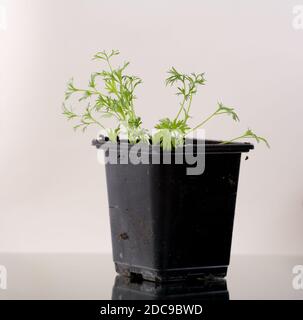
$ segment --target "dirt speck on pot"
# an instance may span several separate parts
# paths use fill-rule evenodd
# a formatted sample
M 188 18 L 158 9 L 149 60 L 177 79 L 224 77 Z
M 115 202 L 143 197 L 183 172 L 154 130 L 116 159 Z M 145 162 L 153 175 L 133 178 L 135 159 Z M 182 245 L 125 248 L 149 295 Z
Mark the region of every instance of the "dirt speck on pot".
M 117 205 L 109 205 L 109 208 L 114 209 L 119 209 L 119 206 Z
M 127 233 L 125 231 L 123 234 L 122 232 L 119 236 L 119 237 L 121 240 L 125 240 L 129 239 L 129 237 Z

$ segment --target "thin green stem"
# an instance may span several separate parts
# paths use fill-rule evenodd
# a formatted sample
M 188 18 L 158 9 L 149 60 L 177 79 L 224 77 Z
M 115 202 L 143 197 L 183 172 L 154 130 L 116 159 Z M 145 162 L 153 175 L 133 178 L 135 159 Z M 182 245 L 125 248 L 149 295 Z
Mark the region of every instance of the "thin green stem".
M 184 105 L 186 101 L 186 86 L 184 78 L 181 80 L 183 84 L 184 93 L 183 97 L 183 101 L 181 102 L 180 107 L 176 116 L 174 120 L 175 122 L 178 119 L 183 109 L 186 112 L 184 108 Z
M 178 119 L 182 111 L 183 109 L 184 111 L 184 106 L 186 99 L 185 101 L 185 97 L 180 105 L 180 108 L 174 120 L 175 121 Z
M 113 70 L 109 60 L 109 58 L 106 54 L 106 60 L 108 65 L 111 72 L 113 72 Z
M 217 111 L 215 112 L 208 117 L 203 121 L 196 126 L 190 130 L 189 129 L 188 133 L 193 131 L 201 127 L 202 126 L 216 115 L 217 115 Z
M 189 113 L 192 101 L 193 95 L 190 95 L 190 99 L 188 105 L 185 115 L 185 120 L 184 118 L 185 123 L 186 123 L 189 117 Z
M 250 138 L 245 135 L 240 135 L 242 136 L 239 136 L 230 140 L 224 141 L 220 143 L 222 144 L 226 144 L 231 143 L 237 140 L 244 138 Z
M 228 112 L 223 111 L 223 112 L 218 109 L 219 110 L 217 110 L 203 121 L 199 124 L 190 130 L 189 129 L 188 133 L 193 131 L 199 128 L 204 125 L 204 124 L 210 120 L 215 116 L 224 114 L 228 114 Z
M 99 95 L 103 97 L 105 96 L 99 91 L 97 90 L 89 90 L 81 89 L 77 89 L 73 92 L 81 92 L 85 93 L 86 92 L 90 92 L 90 93 L 95 95 Z
M 97 120 L 91 115 L 91 119 L 97 124 L 104 129 L 106 128 Z

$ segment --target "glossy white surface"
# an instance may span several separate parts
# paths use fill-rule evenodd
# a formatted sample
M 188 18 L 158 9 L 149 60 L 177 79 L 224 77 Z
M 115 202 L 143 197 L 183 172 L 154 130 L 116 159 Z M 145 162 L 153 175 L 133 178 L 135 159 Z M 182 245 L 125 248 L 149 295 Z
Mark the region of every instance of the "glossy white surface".
M 7 269 L 7 290 L 0 290 L 0 299 L 111 299 L 112 291 L 116 275 L 110 255 L 94 254 L 0 254 L 0 264 L 5 265 Z M 292 286 L 293 276 L 292 272 L 293 266 L 303 263 L 303 257 L 297 256 L 233 256 L 227 279 L 227 285 L 229 293 L 231 299 L 303 299 L 303 290 L 294 290 Z

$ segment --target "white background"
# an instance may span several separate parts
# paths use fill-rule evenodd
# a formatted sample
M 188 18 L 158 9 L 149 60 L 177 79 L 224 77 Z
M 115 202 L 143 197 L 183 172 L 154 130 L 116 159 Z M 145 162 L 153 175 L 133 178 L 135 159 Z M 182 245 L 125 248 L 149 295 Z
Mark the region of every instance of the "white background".
M 1 2 L 6 12 L 6 28 L 0 30 L 0 252 L 46 252 L 61 251 L 106 252 L 111 250 L 104 169 L 97 163 L 96 152 L 89 144 L 98 132 L 94 127 L 85 134 L 72 132 L 72 125 L 61 116 L 61 105 L 67 80 L 73 76 L 78 84 L 85 85 L 91 71 L 100 69 L 99 63 L 91 61 L 92 54 L 100 50 L 120 49 L 122 60 L 131 60 L 130 71 L 143 78 L 145 84 L 138 91 L 137 110 L 144 120 L 144 126 L 151 128 L 159 118 L 174 115 L 177 109 L 177 100 L 172 91 L 164 86 L 165 72 L 173 65 L 186 72 L 206 72 L 207 84 L 193 100 L 193 125 L 214 111 L 218 99 L 237 108 L 241 121 L 237 126 L 228 118 L 219 118 L 207 125 L 207 138 L 230 138 L 240 134 L 249 126 L 258 133 L 267 137 L 271 145 L 270 151 L 260 144 L 250 155 L 249 161 L 242 162 L 233 243 L 233 253 L 264 254 L 303 254 L 303 179 L 303 154 L 302 149 L 303 127 L 303 30 L 293 30 L 293 7 L 298 1 L 266 0 L 250 1 L 230 0 L 185 1 L 169 0 L 138 1 L 70 0 L 11 0 Z

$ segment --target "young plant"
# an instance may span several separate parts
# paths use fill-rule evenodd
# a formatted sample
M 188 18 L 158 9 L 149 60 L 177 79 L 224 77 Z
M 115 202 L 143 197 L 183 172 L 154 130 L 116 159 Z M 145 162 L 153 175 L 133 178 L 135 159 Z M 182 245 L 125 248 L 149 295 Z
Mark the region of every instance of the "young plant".
M 79 114 L 75 113 L 72 109 L 67 107 L 65 102 L 63 105 L 63 113 L 68 119 L 79 120 L 73 129 L 81 128 L 84 132 L 89 125 L 97 125 L 104 129 L 106 129 L 102 122 L 102 118 L 114 118 L 118 125 L 112 129 L 107 129 L 107 135 L 113 141 L 117 142 L 117 137 L 125 131 L 129 131 L 129 139 L 132 144 L 138 141 L 148 141 L 149 137 L 146 130 L 141 127 L 142 122 L 140 117 L 136 114 L 134 106 L 134 100 L 136 99 L 135 92 L 136 87 L 142 83 L 142 80 L 137 76 L 125 74 L 125 70 L 128 66 L 130 62 L 125 62 L 122 67 L 118 67 L 114 68 L 111 62 L 112 58 L 120 53 L 116 50 L 113 50 L 109 53 L 102 51 L 94 55 L 93 59 L 101 61 L 106 63 L 107 69 L 91 74 L 87 89 L 80 89 L 74 85 L 73 78 L 69 81 L 65 95 L 65 100 L 69 100 L 72 95 L 76 94 L 80 95 L 78 102 L 84 102 L 88 101 L 83 112 Z M 98 80 L 102 79 L 103 87 L 98 86 Z
M 122 66 L 114 67 L 112 64 L 112 58 L 118 55 L 119 51 L 113 50 L 110 52 L 102 51 L 94 55 L 93 60 L 97 60 L 105 63 L 106 69 L 91 74 L 87 88 L 81 89 L 74 85 L 73 78 L 68 82 L 67 89 L 65 93 L 65 103 L 63 103 L 63 114 L 70 120 L 78 120 L 73 129 L 81 128 L 84 132 L 89 125 L 96 125 L 103 129 L 110 140 L 116 143 L 119 139 L 127 137 L 130 143 L 134 144 L 139 142 L 159 144 L 166 150 L 183 145 L 186 136 L 193 131 L 203 127 L 207 122 L 217 116 L 224 115 L 229 115 L 235 122 L 240 120 L 233 107 L 228 107 L 219 102 L 216 110 L 205 119 L 191 128 L 188 122 L 191 118 L 190 112 L 191 112 L 192 101 L 200 86 L 205 85 L 204 73 L 197 73 L 185 74 L 178 71 L 173 66 L 168 72 L 168 76 L 166 80 L 166 85 L 177 87 L 176 95 L 181 97 L 178 111 L 176 115 L 173 119 L 163 118 L 155 126 L 156 132 L 152 137 L 148 130 L 142 127 L 142 122 L 140 117 L 135 112 L 134 102 L 136 98 L 135 91 L 137 87 L 143 82 L 139 77 L 124 73 L 130 62 L 125 62 Z M 224 144 L 233 142 L 242 139 L 254 139 L 258 142 L 264 142 L 269 148 L 269 145 L 266 139 L 257 135 L 249 128 L 245 133 L 237 137 L 227 141 L 223 141 Z M 75 112 L 72 107 L 67 107 L 66 103 L 73 95 L 77 95 L 79 103 L 85 103 L 83 111 L 79 113 Z M 103 123 L 104 118 L 113 118 L 116 122 L 116 127 L 107 129 Z
M 190 110 L 193 97 L 197 92 L 199 85 L 204 85 L 206 81 L 204 77 L 204 73 L 194 74 L 196 73 L 191 73 L 190 75 L 178 72 L 173 66 L 168 72 L 169 76 L 166 80 L 166 84 L 171 86 L 176 85 L 177 89 L 176 95 L 181 96 L 182 97 L 177 115 L 173 120 L 167 118 L 161 119 L 155 127 L 159 131 L 154 135 L 153 140 L 157 143 L 161 143 L 164 149 L 169 149 L 172 147 L 176 147 L 184 143 L 184 138 L 191 132 L 203 127 L 208 121 L 217 116 L 225 114 L 231 117 L 235 121 L 239 121 L 239 118 L 233 107 L 228 107 L 219 102 L 218 102 L 216 110 L 201 122 L 192 128 L 189 127 L 188 122 L 190 118 Z M 249 129 L 242 135 L 222 143 L 228 143 L 245 138 L 254 139 L 258 142 L 265 142 L 268 148 L 270 146 L 265 138 L 258 136 Z M 167 143 L 171 139 L 171 144 Z

